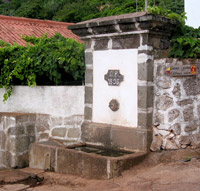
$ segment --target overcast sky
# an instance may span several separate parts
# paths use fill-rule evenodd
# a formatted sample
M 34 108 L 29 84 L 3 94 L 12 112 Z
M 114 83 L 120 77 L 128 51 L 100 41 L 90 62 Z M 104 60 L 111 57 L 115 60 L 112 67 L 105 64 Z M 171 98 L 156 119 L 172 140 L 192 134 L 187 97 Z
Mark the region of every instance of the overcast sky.
M 190 26 L 192 26 L 196 28 L 198 28 L 200 25 L 200 0 L 185 0 L 185 12 L 188 14 L 186 15 L 188 19 L 186 20 L 186 24 Z

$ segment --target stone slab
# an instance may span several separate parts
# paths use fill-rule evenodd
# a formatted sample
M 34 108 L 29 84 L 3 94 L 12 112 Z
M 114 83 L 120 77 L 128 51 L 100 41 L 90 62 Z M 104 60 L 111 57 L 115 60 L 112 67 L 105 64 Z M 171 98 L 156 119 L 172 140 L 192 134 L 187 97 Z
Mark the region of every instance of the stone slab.
M 143 151 L 148 150 L 149 146 L 150 146 L 151 140 L 149 135 L 151 135 L 151 130 L 147 131 L 149 130 L 144 129 L 132 128 L 114 127 L 116 128 L 111 128 L 111 141 L 113 146 L 119 148 L 129 149 L 134 150 L 138 150 Z
M 47 170 L 54 171 L 55 169 L 55 162 L 56 158 L 55 157 L 56 147 L 50 144 L 39 144 L 33 143 L 30 148 L 29 155 L 29 167 L 32 168 L 42 169 Z
M 90 154 L 82 152 L 79 152 L 71 149 L 67 149 L 59 148 L 57 154 L 57 167 L 56 172 L 60 173 L 76 175 L 81 175 L 82 177 L 95 178 L 107 178 L 107 159 L 103 157 L 101 158 L 95 156 L 95 154 Z
M 82 131 L 81 138 L 83 142 L 85 142 L 92 143 L 92 144 L 96 143 L 104 145 L 106 147 L 112 147 L 122 149 L 136 150 L 147 151 L 149 150 L 152 139 L 152 128 L 146 129 L 132 128 L 121 126 L 116 126 L 107 124 L 93 123 L 88 123 L 84 122 L 82 126 L 81 133 Z

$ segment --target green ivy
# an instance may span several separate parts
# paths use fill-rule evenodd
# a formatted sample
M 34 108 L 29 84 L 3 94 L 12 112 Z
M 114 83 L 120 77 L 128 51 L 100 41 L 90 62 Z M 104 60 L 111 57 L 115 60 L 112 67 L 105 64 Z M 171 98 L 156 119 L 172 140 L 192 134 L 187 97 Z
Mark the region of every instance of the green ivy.
M 64 84 L 69 80 L 82 81 L 84 78 L 85 65 L 84 64 L 84 44 L 78 42 L 73 39 L 67 39 L 59 34 L 55 34 L 55 36 L 49 38 L 45 35 L 41 38 L 25 36 L 22 37 L 27 43 L 26 47 L 15 44 L 11 45 L 0 40 L 0 88 L 4 87 L 6 91 L 4 95 L 4 101 L 6 101 L 11 94 L 13 85 L 27 85 L 33 87 L 39 84 L 40 85 L 50 84 L 53 85 L 60 85 Z
M 154 6 L 152 7 L 148 7 L 148 12 L 153 14 L 165 16 L 174 20 L 177 20 L 180 24 L 180 25 L 184 26 L 185 24 L 186 14 L 184 13 L 179 14 L 175 13 L 172 11 L 159 6 Z
M 195 28 L 185 25 L 179 25 L 175 31 L 171 41 L 172 43 L 172 45 L 170 55 L 171 57 L 184 58 L 200 58 L 200 28 L 195 29 Z
M 178 23 L 171 40 L 171 47 L 170 56 L 176 58 L 182 58 L 180 59 L 187 58 L 200 58 L 200 28 L 195 29 L 195 28 L 186 25 L 185 22 L 186 17 L 185 13 L 180 14 L 174 13 L 172 11 L 164 9 L 164 8 L 156 6 L 152 7 L 149 7 L 148 12 L 155 14 L 160 14 L 158 15 L 166 16 L 170 18 L 178 21 Z

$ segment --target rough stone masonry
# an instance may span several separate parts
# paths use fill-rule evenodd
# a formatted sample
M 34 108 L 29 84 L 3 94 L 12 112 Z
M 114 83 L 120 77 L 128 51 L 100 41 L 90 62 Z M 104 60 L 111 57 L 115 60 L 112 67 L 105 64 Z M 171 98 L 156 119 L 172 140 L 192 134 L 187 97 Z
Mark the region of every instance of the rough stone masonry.
M 177 149 L 190 147 L 191 148 L 196 148 L 200 146 L 200 133 L 199 135 L 200 127 L 200 85 L 200 76 L 199 72 L 200 66 L 200 60 L 196 59 L 188 59 L 184 60 L 172 59 L 166 58 L 168 59 L 158 59 L 154 61 L 154 117 L 153 121 L 154 125 L 153 131 L 154 130 L 153 142 L 150 149 L 154 151 L 162 149 Z M 179 66 L 190 65 L 195 63 L 197 66 L 197 76 L 183 76 L 175 77 L 167 75 L 167 68 L 174 66 Z
M 45 114 L 16 113 L 0 113 L 0 168 L 16 168 L 28 166 L 29 162 L 29 158 L 28 154 L 31 143 L 38 142 L 43 142 L 52 139 L 67 141 L 72 142 L 76 142 L 80 140 L 80 127 L 82 123 L 83 117 L 82 115 L 75 115 L 67 117 L 56 117 Z

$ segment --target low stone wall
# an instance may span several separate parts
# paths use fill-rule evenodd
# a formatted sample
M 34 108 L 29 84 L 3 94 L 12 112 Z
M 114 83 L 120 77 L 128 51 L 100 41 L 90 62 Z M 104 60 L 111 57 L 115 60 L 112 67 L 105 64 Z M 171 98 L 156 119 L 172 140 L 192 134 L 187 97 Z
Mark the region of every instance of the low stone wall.
M 32 88 L 20 86 L 14 88 L 14 92 L 13 94 L 6 103 L 0 102 L 0 168 L 19 167 L 23 167 L 28 165 L 28 152 L 30 144 L 34 142 L 41 142 L 46 141 L 50 138 L 59 140 L 72 141 L 79 141 L 81 136 L 81 126 L 84 116 L 84 87 L 40 87 Z M 0 98 L 3 94 L 3 90 L 0 88 Z
M 73 142 L 80 140 L 80 128 L 82 123 L 83 117 L 82 115 L 76 115 L 69 117 L 64 118 L 58 117 L 60 118 L 53 117 L 49 115 L 39 114 L 34 114 L 12 113 L 0 113 L 0 168 L 21 167 L 28 166 L 28 153 L 30 144 L 36 142 L 41 142 L 46 141 L 50 138 L 60 140 L 64 140 Z
M 167 59 L 160 59 L 154 61 L 154 120 L 153 118 L 154 139 L 151 148 L 153 151 L 163 149 L 177 149 L 184 148 L 188 147 L 195 148 L 200 146 L 200 133 L 199 135 L 200 127 L 199 129 L 200 121 L 200 75 L 198 72 L 200 68 L 200 60 L 189 60 Z M 166 71 L 168 67 L 173 66 L 180 66 L 186 64 L 197 64 L 197 76 L 193 76 L 173 77 L 168 75 Z
M 30 144 L 34 142 L 36 138 L 35 133 L 35 126 L 36 116 L 34 115 L 28 115 L 9 113 L 10 114 L 1 113 L 0 116 L 0 168 L 16 167 L 20 167 L 27 166 L 28 164 L 28 149 Z

